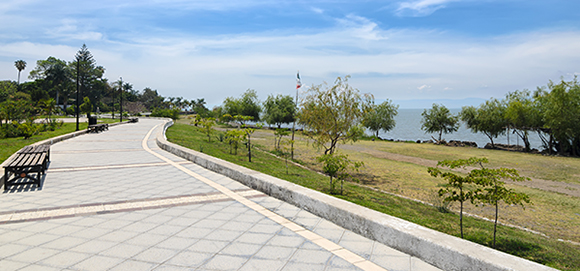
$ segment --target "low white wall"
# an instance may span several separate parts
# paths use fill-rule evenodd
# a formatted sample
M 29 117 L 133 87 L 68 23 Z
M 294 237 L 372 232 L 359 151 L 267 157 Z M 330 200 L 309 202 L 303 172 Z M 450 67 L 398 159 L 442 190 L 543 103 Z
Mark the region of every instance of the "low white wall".
M 282 180 L 187 148 L 169 142 L 165 139 L 164 132 L 166 128 L 172 125 L 173 121 L 169 121 L 157 132 L 156 140 L 159 147 L 178 156 L 193 162 L 203 167 L 231 178 L 259 191 L 302 208 L 352 231 L 418 258 L 443 270 L 535 270 L 556 270 L 545 266 L 517 257 L 468 241 L 452 236 L 391 216 Z

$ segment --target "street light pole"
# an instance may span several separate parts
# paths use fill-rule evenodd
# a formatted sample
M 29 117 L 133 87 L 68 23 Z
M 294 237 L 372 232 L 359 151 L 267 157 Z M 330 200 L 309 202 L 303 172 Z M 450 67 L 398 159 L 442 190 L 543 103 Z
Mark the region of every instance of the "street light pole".
M 122 122 L 122 115 L 123 109 L 122 105 L 123 99 L 123 86 L 122 77 L 120 77 L 120 122 Z
M 76 85 L 77 89 L 76 94 L 76 131 L 79 131 L 79 100 L 80 84 L 79 80 L 80 68 L 80 61 L 78 57 L 77 58 L 77 76 Z

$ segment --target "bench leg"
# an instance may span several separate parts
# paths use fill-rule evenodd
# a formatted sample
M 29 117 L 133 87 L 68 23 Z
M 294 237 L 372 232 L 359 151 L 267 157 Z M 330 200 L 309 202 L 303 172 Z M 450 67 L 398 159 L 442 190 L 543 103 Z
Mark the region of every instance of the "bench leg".
M 4 191 L 7 191 L 8 189 L 8 181 L 10 176 L 9 173 L 8 169 L 5 168 L 4 181 Z

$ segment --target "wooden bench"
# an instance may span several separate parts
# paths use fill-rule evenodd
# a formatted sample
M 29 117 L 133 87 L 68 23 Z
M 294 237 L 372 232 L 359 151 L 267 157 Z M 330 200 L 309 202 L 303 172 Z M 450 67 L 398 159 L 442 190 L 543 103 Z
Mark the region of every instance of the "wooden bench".
M 108 130 L 108 124 L 104 123 L 100 123 L 102 124 L 97 124 L 89 125 L 87 129 L 88 132 L 96 132 L 94 133 L 102 132 L 106 130 Z
M 18 151 L 16 156 L 8 165 L 4 166 L 5 174 L 5 179 L 4 190 L 8 190 L 8 186 L 30 184 L 36 184 L 37 187 L 40 187 L 40 181 L 42 174 L 45 174 L 50 160 L 50 145 L 30 145 L 32 146 L 27 146 Z M 26 178 L 32 181 L 24 182 L 18 182 L 19 179 L 24 179 Z M 36 172 L 36 176 L 30 175 Z M 14 175 L 11 179 L 11 175 Z
M 133 118 L 129 118 L 128 122 L 133 123 L 137 123 L 138 122 L 138 118 L 134 117 Z

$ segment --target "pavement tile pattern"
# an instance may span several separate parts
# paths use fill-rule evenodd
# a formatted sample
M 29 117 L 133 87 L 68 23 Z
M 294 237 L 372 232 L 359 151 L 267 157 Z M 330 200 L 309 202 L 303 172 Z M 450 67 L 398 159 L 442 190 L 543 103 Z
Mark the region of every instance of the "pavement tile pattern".
M 14 186 L 0 195 L 0 270 L 406 270 L 439 270 L 425 262 L 349 231 L 299 208 L 251 189 L 229 178 L 207 170 L 158 148 L 152 135 L 163 121 L 152 119 L 142 119 L 137 123 L 119 125 L 99 134 L 88 134 L 57 143 L 51 147 L 51 163 L 40 187 L 33 185 Z

